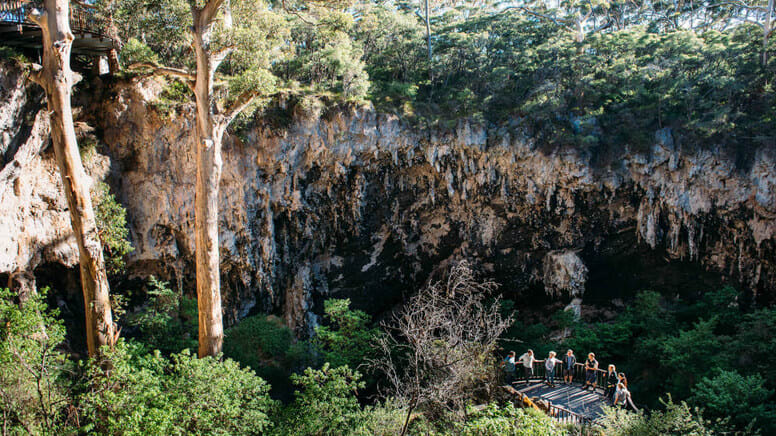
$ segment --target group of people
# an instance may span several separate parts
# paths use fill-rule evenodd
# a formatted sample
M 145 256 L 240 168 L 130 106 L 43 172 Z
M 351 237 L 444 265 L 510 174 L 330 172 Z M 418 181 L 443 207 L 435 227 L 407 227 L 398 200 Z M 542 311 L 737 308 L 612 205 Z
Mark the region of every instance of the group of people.
M 529 350 L 517 359 L 515 351 L 510 351 L 502 363 L 505 372 L 506 382 L 510 386 L 517 381 L 517 369 L 518 363 L 522 365 L 525 384 L 529 383 L 533 373 L 535 363 L 544 363 L 546 371 L 545 381 L 550 387 L 555 387 L 556 366 L 560 364 L 562 369 L 563 384 L 572 384 L 577 360 L 573 350 L 569 349 L 563 359 L 556 358 L 557 352 L 551 351 L 545 360 L 536 360 L 533 350 Z M 603 379 L 605 396 L 615 406 L 627 406 L 630 398 L 627 379 L 623 372 L 617 373 L 615 365 L 610 363 Z M 597 374 L 599 370 L 599 364 L 595 357 L 595 353 L 590 352 L 584 364 L 585 383 L 583 389 L 596 389 L 598 382 Z

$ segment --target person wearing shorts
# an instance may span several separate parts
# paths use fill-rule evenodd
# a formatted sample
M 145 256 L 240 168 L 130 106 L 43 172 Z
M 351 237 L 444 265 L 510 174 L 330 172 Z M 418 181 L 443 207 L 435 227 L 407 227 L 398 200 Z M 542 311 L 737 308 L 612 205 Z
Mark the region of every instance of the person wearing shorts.
M 573 380 L 575 366 L 577 362 L 576 358 L 574 355 L 573 350 L 569 349 L 564 357 L 563 362 L 563 368 L 564 382 L 567 384 L 571 384 Z
M 598 363 L 593 352 L 588 354 L 588 358 L 585 363 L 585 385 L 583 389 L 587 389 L 590 385 L 595 390 L 597 383 L 597 377 Z

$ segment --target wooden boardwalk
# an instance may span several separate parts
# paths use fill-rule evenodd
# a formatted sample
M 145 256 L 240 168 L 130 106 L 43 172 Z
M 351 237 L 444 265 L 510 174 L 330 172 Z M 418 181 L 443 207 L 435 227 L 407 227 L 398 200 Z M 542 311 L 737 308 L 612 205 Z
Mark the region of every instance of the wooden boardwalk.
M 558 384 L 554 389 L 543 382 L 537 381 L 532 381 L 529 385 L 525 385 L 524 382 L 518 382 L 513 385 L 517 391 L 530 398 L 539 398 L 543 400 L 548 401 L 553 405 L 572 412 L 579 415 L 595 420 L 601 415 L 603 406 L 608 404 L 607 400 L 600 390 L 595 390 L 590 389 L 584 390 L 582 385 L 578 383 L 574 383 L 570 385 Z
M 116 48 L 114 41 L 105 34 L 106 23 L 98 16 L 94 7 L 87 4 L 81 5 L 70 2 L 70 26 L 75 38 L 72 47 L 72 54 L 77 55 L 101 56 Z M 42 31 L 38 26 L 30 21 L 27 17 L 33 5 L 21 0 L 0 0 L 0 44 L 21 49 L 40 49 L 42 45 Z

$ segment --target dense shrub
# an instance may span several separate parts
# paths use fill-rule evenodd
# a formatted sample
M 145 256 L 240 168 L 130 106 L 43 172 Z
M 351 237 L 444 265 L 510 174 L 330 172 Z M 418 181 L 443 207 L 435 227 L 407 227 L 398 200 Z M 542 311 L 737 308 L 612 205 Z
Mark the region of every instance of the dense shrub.
M 91 365 L 88 370 L 89 387 L 81 397 L 84 418 L 90 423 L 86 430 L 108 435 L 187 434 L 260 434 L 271 426 L 269 416 L 276 404 L 269 398 L 269 386 L 250 369 L 241 369 L 239 364 L 229 359 L 223 361 L 210 357 L 198 359 L 186 350 L 169 358 L 163 357 L 158 351 L 153 354 L 145 354 L 141 346 L 121 343 L 107 357 L 111 362 L 112 368 L 106 377 L 99 365 Z
M 456 425 L 454 433 L 464 436 L 495 436 L 499 435 L 522 436 L 561 436 L 568 434 L 544 413 L 533 409 L 517 409 L 509 402 L 505 406 L 501 407 L 496 404 L 490 404 L 480 411 L 472 411 L 464 422 Z
M 55 434 L 67 432 L 69 426 L 67 422 L 69 395 L 67 377 L 73 365 L 59 349 L 65 337 L 65 329 L 62 322 L 57 319 L 58 312 L 47 308 L 44 302 L 46 290 L 24 296 L 19 302 L 19 296 L 6 289 L 0 289 L 0 406 L 3 433 L 14 434 Z
M 140 341 L 152 350 L 157 349 L 167 354 L 181 351 L 185 348 L 195 348 L 197 344 L 197 310 L 196 299 L 186 297 L 171 289 L 168 283 L 150 276 L 148 280 L 145 303 L 137 310 L 127 315 L 127 324 L 138 329 L 140 333 Z
M 334 368 L 325 363 L 319 371 L 308 367 L 302 375 L 292 375 L 292 382 L 301 389 L 295 393 L 295 399 L 282 413 L 279 420 L 279 425 L 276 430 L 278 435 L 296 434 L 313 435 L 340 435 L 347 434 L 355 429 L 363 421 L 362 411 L 356 396 L 358 389 L 364 388 L 364 384 L 361 380 L 361 375 L 345 366 Z
M 134 38 L 130 38 L 122 47 L 120 53 L 120 58 L 125 67 L 135 63 L 146 62 L 159 63 L 159 56 L 146 44 Z
M 224 343 L 224 354 L 246 366 L 253 368 L 260 368 L 269 364 L 284 363 L 287 356 L 294 342 L 294 336 L 292 331 L 284 325 L 282 320 L 274 316 L 257 315 L 243 319 L 235 326 L 226 331 Z
M 773 390 L 765 387 L 765 380 L 758 374 L 744 377 L 735 370 L 727 371 L 719 369 L 713 377 L 705 377 L 691 389 L 693 393 L 688 402 L 701 409 L 705 418 L 716 420 L 728 419 L 730 424 L 737 429 L 752 433 L 752 428 L 762 428 L 765 434 L 773 434 L 776 422 L 776 415 L 773 404 L 769 404 L 768 400 L 773 396 Z
M 713 434 L 708 425 L 700 416 L 697 410 L 692 410 L 686 403 L 675 403 L 669 399 L 665 404 L 665 410 L 656 410 L 648 415 L 630 412 L 622 409 L 606 408 L 604 412 L 604 417 L 600 419 L 600 427 L 594 427 L 601 436 L 709 436 Z
M 376 336 L 380 335 L 380 330 L 369 325 L 370 317 L 362 311 L 350 309 L 350 299 L 329 299 L 324 302 L 324 320 L 329 324 L 316 327 L 314 342 L 321 352 L 323 361 L 329 363 L 334 367 L 345 365 L 355 368 L 365 363 L 367 357 L 373 353 L 372 344 Z

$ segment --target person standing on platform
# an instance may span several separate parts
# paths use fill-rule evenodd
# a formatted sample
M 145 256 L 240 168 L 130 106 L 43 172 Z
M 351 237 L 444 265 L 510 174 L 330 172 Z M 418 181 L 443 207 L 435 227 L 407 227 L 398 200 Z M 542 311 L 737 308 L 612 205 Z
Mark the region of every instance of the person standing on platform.
M 577 362 L 576 358 L 574 355 L 573 350 L 569 349 L 564 357 L 563 362 L 564 380 L 566 384 L 571 384 L 573 380 L 575 366 Z
M 533 350 L 530 349 L 520 357 L 518 361 L 522 362 L 524 375 L 525 379 L 526 385 L 530 383 L 530 379 L 533 374 L 533 366 L 536 361 Z

